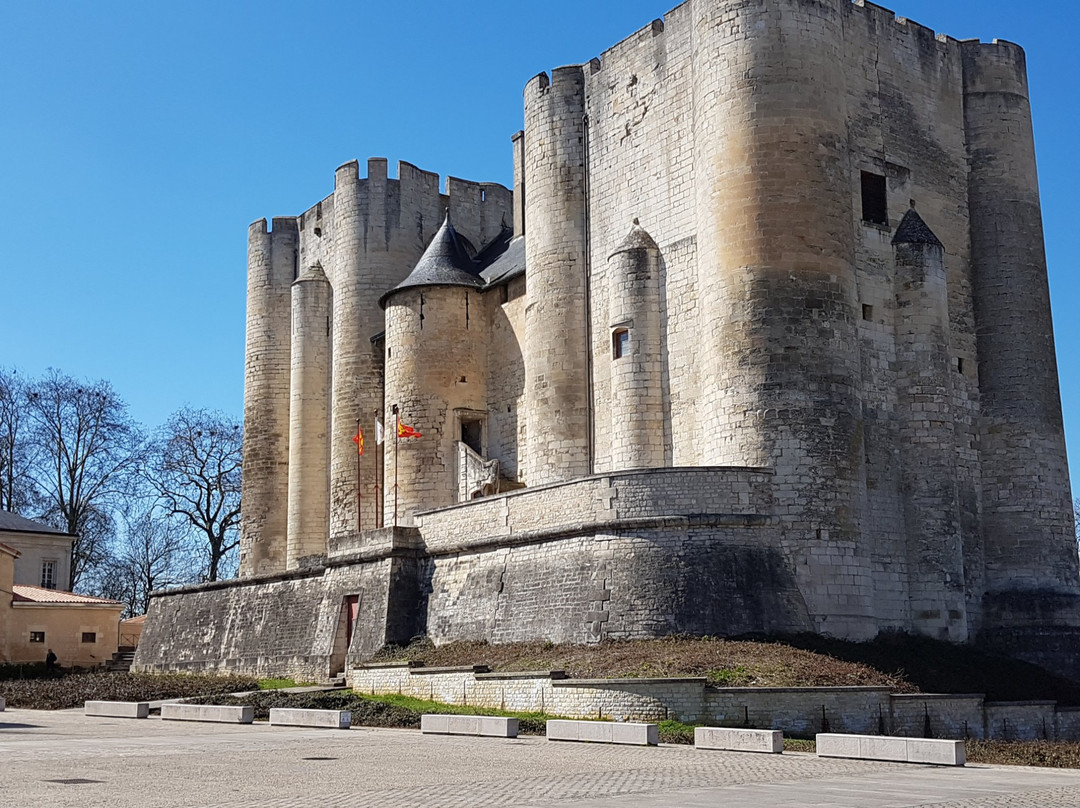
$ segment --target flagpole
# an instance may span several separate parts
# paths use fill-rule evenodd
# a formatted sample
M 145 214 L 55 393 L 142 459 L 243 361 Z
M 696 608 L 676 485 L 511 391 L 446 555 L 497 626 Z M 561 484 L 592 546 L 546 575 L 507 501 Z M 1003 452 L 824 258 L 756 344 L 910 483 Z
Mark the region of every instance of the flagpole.
M 375 504 L 374 513 L 375 529 L 381 528 L 381 518 L 382 502 L 380 494 L 380 470 L 381 464 L 380 449 L 382 445 L 379 439 L 379 421 L 378 423 L 379 410 L 375 408 L 374 413 L 375 426 L 374 433 L 376 438 L 375 449 L 374 502 Z
M 364 533 L 364 529 L 361 525 L 361 519 L 360 515 L 361 509 L 361 502 L 363 495 L 363 487 L 361 486 L 360 471 L 360 453 L 363 452 L 363 443 L 356 443 L 356 533 Z M 356 418 L 356 435 L 361 434 L 360 427 L 360 418 Z M 360 441 L 364 441 L 363 437 L 361 437 Z
M 400 428 L 400 415 L 396 403 L 393 407 L 393 412 L 395 416 L 394 443 L 394 497 L 393 526 L 397 528 L 398 512 L 398 439 Z

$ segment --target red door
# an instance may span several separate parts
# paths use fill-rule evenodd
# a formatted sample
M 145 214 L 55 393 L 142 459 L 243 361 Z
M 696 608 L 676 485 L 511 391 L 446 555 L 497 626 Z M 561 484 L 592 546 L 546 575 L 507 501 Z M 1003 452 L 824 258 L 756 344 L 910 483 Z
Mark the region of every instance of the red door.
M 351 595 L 345 597 L 345 602 L 346 618 L 347 622 L 346 627 L 346 648 L 350 647 L 355 625 L 358 616 L 359 604 L 359 595 Z

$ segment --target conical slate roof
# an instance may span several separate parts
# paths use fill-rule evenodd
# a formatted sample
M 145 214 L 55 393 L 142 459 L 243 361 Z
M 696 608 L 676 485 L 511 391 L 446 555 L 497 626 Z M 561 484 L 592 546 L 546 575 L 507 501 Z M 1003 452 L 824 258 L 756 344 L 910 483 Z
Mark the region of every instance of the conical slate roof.
M 905 214 L 892 241 L 892 245 L 909 244 L 928 244 L 943 248 L 943 244 L 919 215 L 914 208 L 910 208 Z
M 398 292 L 410 288 L 436 286 L 460 286 L 474 288 L 482 288 L 485 284 L 476 271 L 476 265 L 463 248 L 448 213 L 441 227 L 408 277 L 380 298 L 380 304 L 384 306 L 389 297 Z
M 648 250 L 659 250 L 658 246 L 654 240 L 646 230 L 640 226 L 639 219 L 635 218 L 629 233 L 620 245 L 613 250 L 612 255 L 624 252 L 643 249 Z

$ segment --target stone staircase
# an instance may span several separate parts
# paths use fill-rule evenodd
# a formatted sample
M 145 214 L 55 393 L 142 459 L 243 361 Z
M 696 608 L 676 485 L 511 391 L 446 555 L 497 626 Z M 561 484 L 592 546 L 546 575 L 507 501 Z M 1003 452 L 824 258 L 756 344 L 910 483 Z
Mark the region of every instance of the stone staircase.
M 111 660 L 106 663 L 105 670 L 108 672 L 120 672 L 125 673 L 129 672 L 134 659 L 135 653 L 135 649 L 122 649 L 114 653 Z

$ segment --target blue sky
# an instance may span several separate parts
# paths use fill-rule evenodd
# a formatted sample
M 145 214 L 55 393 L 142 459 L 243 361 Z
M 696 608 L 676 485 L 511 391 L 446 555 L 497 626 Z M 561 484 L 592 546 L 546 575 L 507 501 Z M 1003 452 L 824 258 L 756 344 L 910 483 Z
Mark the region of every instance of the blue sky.
M 0 363 L 36 376 L 51 365 L 74 375 L 110 379 L 137 418 L 152 427 L 184 404 L 242 412 L 246 227 L 257 218 L 300 213 L 332 190 L 334 168 L 349 159 L 382 156 L 472 180 L 511 182 L 510 135 L 522 126 L 521 90 L 540 70 L 587 60 L 665 12 L 671 3 L 642 0 L 549 0 L 541 4 L 486 0 L 474 2 L 233 2 L 59 1 L 19 3 L 0 2 L 0 233 L 3 279 L 0 296 Z M 1004 38 L 1024 44 L 1028 53 L 1064 408 L 1074 474 L 1080 474 L 1080 283 L 1073 269 L 1080 247 L 1080 229 L 1074 220 L 1080 172 L 1075 154 L 1080 93 L 1077 89 L 1079 5 L 1069 1 L 1021 3 L 992 0 L 895 0 L 895 12 L 958 38 Z

